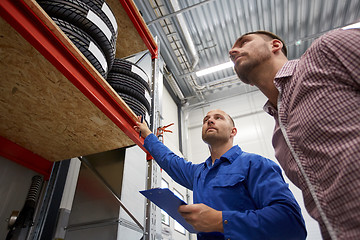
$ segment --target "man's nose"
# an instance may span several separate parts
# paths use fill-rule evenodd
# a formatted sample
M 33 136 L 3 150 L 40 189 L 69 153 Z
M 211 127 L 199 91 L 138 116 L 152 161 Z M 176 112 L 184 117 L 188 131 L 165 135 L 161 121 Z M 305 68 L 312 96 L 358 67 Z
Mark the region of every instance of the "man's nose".
M 237 52 L 235 48 L 231 48 L 229 51 L 229 57 L 231 61 L 235 60 L 233 59 L 235 54 L 237 53 L 235 52 Z
M 209 125 L 214 124 L 214 120 L 211 118 L 209 118 L 207 122 L 208 124 Z

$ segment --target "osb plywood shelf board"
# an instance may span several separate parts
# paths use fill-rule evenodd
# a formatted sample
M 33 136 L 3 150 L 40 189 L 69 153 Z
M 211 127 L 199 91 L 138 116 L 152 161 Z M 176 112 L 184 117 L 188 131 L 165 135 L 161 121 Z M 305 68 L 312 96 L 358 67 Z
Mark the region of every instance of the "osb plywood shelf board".
M 116 58 L 122 58 L 147 50 L 147 48 L 138 32 L 137 31 L 126 12 L 118 0 L 107 0 L 107 2 L 115 16 L 117 20 L 118 28 L 117 42 L 116 49 Z M 135 4 L 131 1 L 128 3 L 133 5 Z M 142 22 L 144 20 L 141 18 Z
M 50 161 L 58 161 L 78 156 L 87 155 L 132 145 L 135 143 L 66 78 L 17 32 L 1 18 L 0 23 L 1 34 L 0 39 L 0 70 L 1 74 L 0 89 L 0 135 L 10 140 Z M 124 103 L 94 69 L 83 58 L 84 66 L 94 72 L 98 81 L 109 90 L 110 94 L 118 98 L 114 100 L 127 107 Z M 29 6 L 36 9 L 36 4 L 32 4 L 30 0 Z M 65 41 L 65 45 L 72 44 Z M 56 27 L 52 28 L 57 31 Z M 129 112 L 133 114 L 129 108 Z

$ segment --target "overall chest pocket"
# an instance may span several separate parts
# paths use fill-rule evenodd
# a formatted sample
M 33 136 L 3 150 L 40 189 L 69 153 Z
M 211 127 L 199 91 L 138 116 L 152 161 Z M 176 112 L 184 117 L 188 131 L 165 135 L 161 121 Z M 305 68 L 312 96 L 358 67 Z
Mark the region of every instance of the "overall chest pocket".
M 223 188 L 230 187 L 228 188 L 235 187 L 237 184 L 244 185 L 245 179 L 245 177 L 241 174 L 236 173 L 234 174 L 218 174 L 214 180 L 213 183 L 213 187 L 218 188 L 218 187 Z
M 249 195 L 247 190 L 246 185 L 245 177 L 241 174 L 224 174 L 222 175 L 217 175 L 211 185 L 212 191 L 212 196 L 215 201 L 222 203 L 224 210 L 237 210 L 241 211 L 246 210 L 249 203 Z

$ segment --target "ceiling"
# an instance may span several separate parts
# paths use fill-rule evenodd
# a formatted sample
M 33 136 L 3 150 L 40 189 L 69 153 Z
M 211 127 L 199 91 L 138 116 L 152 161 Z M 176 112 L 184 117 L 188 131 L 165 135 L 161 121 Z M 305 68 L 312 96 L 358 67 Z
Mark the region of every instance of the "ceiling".
M 165 78 L 181 102 L 191 106 L 203 104 L 239 94 L 243 94 L 252 91 L 256 91 L 256 88 L 243 84 L 237 77 L 231 68 L 200 77 L 196 76 L 194 72 L 230 61 L 228 51 L 239 36 L 249 31 L 266 30 L 273 32 L 282 37 L 288 48 L 288 59 L 295 59 L 302 55 L 314 40 L 327 31 L 360 21 L 360 0 L 225 0 L 134 0 L 153 36 L 158 38 L 160 53 L 166 65 Z

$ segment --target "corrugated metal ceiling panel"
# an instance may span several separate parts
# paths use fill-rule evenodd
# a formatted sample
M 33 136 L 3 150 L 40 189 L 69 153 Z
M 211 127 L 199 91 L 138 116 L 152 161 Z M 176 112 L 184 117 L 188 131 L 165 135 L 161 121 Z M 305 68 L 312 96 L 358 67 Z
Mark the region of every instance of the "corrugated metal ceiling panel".
M 341 1 L 335 0 L 207 0 L 203 1 L 195 0 L 134 0 L 137 5 L 154 36 L 158 36 L 160 40 L 160 52 L 166 63 L 169 71 L 173 73 L 176 81 L 184 95 L 192 103 L 214 100 L 212 96 L 221 97 L 228 96 L 231 89 L 236 94 L 241 94 L 253 88 L 244 88 L 239 80 L 237 80 L 232 69 L 228 69 L 201 77 L 196 77 L 193 73 L 198 70 L 229 61 L 228 52 L 232 45 L 239 36 L 249 31 L 266 30 L 276 33 L 283 38 L 288 47 L 288 55 L 289 59 L 299 58 L 314 40 L 325 32 L 337 28 L 342 27 L 360 20 L 360 0 L 345 0 Z M 184 36 L 184 29 L 177 18 L 177 14 L 183 14 L 185 21 L 186 27 L 195 46 L 199 59 L 195 69 L 190 69 L 195 60 L 189 49 L 189 44 Z M 175 11 L 174 3 L 179 5 L 179 10 Z M 212 94 L 219 91 L 223 94 Z

